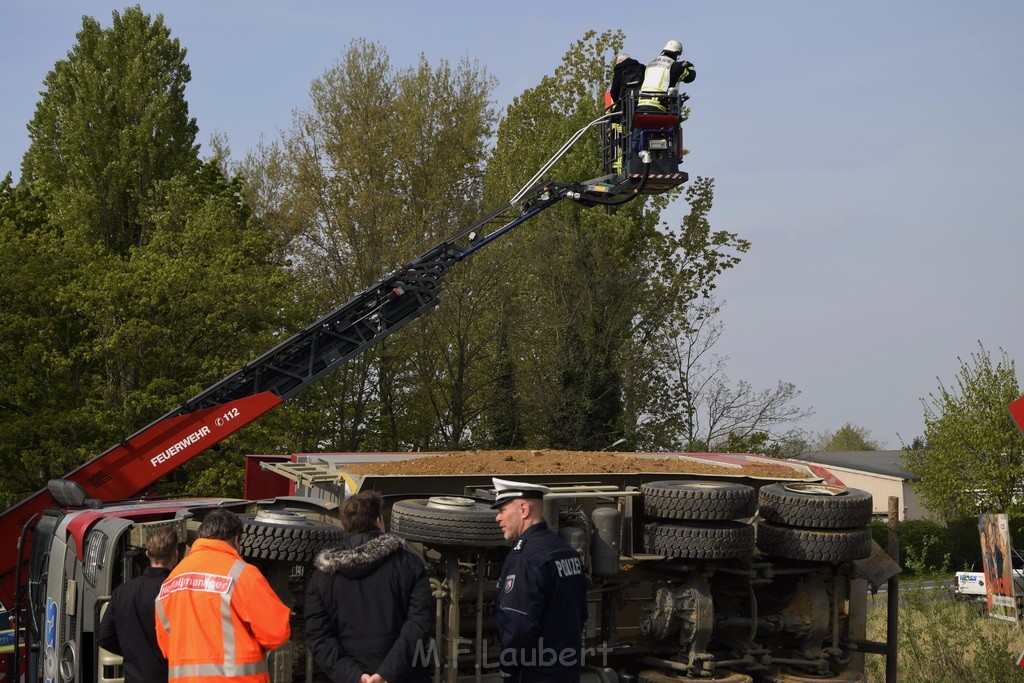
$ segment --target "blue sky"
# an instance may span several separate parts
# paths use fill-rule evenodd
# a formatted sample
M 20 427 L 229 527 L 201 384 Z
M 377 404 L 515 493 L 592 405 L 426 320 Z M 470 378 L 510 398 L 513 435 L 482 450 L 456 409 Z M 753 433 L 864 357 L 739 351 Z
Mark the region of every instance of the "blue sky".
M 1024 77 L 1024 3 L 1014 0 L 967 3 L 946 1 L 858 2 L 719 0 L 634 5 L 619 2 L 407 3 L 181 1 L 141 3 L 147 13 L 160 13 L 187 50 L 193 78 L 186 92 L 204 144 L 212 133 L 226 134 L 236 157 L 289 126 L 294 109 L 306 107 L 309 83 L 331 67 L 351 40 L 362 37 L 385 45 L 395 66 L 413 65 L 422 52 L 431 63 L 470 56 L 501 81 L 493 95 L 501 108 L 556 67 L 567 49 L 589 29 L 626 31 L 628 52 L 645 62 L 669 39 L 679 39 L 699 75 L 687 88 L 693 113 L 685 131 L 690 175 L 716 178 L 713 227 L 737 232 L 754 243 L 743 263 L 721 279 L 725 335 L 716 350 L 729 358 L 728 375 L 765 389 L 784 379 L 803 391 L 799 404 L 816 412 L 799 426 L 811 431 L 837 428 L 847 421 L 867 428 L 884 445 L 895 448 L 923 432 L 921 397 L 954 380 L 960 363 L 982 344 L 1024 365 Z M 73 45 L 84 14 L 108 25 L 120 2 L 0 2 L 0 174 L 17 171 L 28 142 L 26 130 L 46 74 Z M 684 207 L 675 206 L 666 217 L 677 224 Z

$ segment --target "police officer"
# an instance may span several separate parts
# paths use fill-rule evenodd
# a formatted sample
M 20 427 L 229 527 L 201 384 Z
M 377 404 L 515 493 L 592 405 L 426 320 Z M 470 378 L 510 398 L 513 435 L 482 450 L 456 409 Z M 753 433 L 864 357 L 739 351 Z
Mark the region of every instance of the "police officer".
M 517 683 L 578 683 L 582 658 L 582 630 L 587 617 L 586 579 L 581 558 L 576 551 L 549 529 L 542 516 L 542 500 L 547 488 L 539 485 L 493 478 L 496 494 L 492 508 L 497 510 L 496 518 L 506 539 L 516 541 L 504 563 L 498 587 L 498 627 L 502 649 L 500 661 L 503 676 Z
M 659 55 L 647 65 L 641 86 L 637 109 L 645 111 L 664 111 L 665 107 L 660 101 L 678 82 L 689 83 L 696 79 L 696 69 L 690 61 L 683 60 L 677 61 L 683 50 L 681 43 L 675 40 L 669 40 Z

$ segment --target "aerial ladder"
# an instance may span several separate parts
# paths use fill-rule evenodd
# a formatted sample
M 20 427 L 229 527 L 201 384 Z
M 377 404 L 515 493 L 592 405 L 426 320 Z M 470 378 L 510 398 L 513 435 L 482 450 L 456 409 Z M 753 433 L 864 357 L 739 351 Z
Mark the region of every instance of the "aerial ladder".
M 662 193 L 687 181 L 688 175 L 680 169 L 684 94 L 666 96 L 666 112 L 647 115 L 635 113 L 635 94 L 629 94 L 618 111 L 602 115 L 576 132 L 512 198 L 251 362 L 86 463 L 5 511 L 0 517 L 0 606 L 9 609 L 18 602 L 16 594 L 26 538 L 35 517 L 48 507 L 76 507 L 138 496 L 162 477 L 300 392 L 344 363 L 374 347 L 379 342 L 438 305 L 447 271 L 480 249 L 566 198 L 585 206 L 619 205 L 645 194 Z M 594 129 L 602 140 L 603 176 L 571 185 L 541 180 L 577 141 Z

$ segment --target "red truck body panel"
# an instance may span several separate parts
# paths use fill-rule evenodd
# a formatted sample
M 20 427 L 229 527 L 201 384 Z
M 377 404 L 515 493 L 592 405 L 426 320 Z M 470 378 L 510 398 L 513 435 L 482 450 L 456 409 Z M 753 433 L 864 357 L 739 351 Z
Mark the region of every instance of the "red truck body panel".
M 81 485 L 90 497 L 105 501 L 125 499 L 143 492 L 166 474 L 281 403 L 283 399 L 270 392 L 263 392 L 214 407 L 162 420 L 76 469 L 64 478 Z M 23 528 L 31 518 L 49 507 L 58 507 L 49 492 L 43 489 L 6 511 L 0 518 L 0 548 L 15 549 Z M 18 560 L 14 551 L 0 553 L 0 604 L 13 606 L 15 595 L 15 570 Z

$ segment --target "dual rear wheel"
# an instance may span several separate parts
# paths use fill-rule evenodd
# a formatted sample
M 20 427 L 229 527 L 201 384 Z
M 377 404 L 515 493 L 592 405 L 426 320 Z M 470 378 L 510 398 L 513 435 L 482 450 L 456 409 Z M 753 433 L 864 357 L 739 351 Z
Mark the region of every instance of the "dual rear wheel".
M 869 524 L 872 512 L 871 494 L 861 490 L 819 483 L 792 482 L 765 485 L 758 491 L 744 484 L 709 481 L 657 481 L 642 485 L 645 518 L 645 547 L 648 552 L 669 557 L 719 559 L 741 558 L 751 555 L 755 547 L 766 555 L 798 560 L 838 563 L 870 556 L 872 540 Z M 756 509 L 759 519 L 752 527 L 742 519 L 752 517 Z

